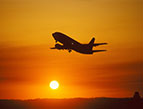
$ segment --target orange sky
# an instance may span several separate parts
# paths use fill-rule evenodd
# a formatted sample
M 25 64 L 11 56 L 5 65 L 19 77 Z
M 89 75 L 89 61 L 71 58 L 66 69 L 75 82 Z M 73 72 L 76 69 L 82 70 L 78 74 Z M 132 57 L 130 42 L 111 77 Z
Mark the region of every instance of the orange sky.
M 143 56 L 142 52 L 143 48 L 142 29 L 142 0 L 0 0 L 0 67 L 0 99 L 19 99 L 42 98 L 56 98 L 91 97 L 129 97 L 133 95 L 134 91 L 139 91 L 143 96 Z M 82 43 L 88 43 L 94 35 L 96 42 L 109 42 L 108 46 L 98 47 L 94 49 L 106 49 L 109 51 L 102 53 L 96 53 L 93 55 L 84 55 L 73 51 L 70 53 L 67 51 L 50 50 L 49 48 L 54 46 L 55 42 L 52 36 L 52 33 L 57 31 L 62 32 L 68 35 L 74 39 Z M 49 82 L 52 80 L 57 80 L 60 84 L 60 89 L 52 91 L 49 87 Z

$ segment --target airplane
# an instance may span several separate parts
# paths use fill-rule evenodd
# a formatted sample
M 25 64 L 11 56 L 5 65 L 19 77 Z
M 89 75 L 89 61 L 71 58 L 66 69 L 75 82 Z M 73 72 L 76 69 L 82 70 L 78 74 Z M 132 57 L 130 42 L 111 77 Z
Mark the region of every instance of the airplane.
M 53 49 L 64 50 L 68 50 L 69 52 L 69 53 L 73 50 L 80 53 L 85 54 L 93 54 L 95 52 L 102 52 L 107 50 L 92 50 L 92 48 L 100 45 L 105 45 L 108 43 L 94 43 L 95 39 L 96 38 L 92 38 L 92 40 L 87 44 L 82 44 L 78 42 L 66 35 L 60 32 L 56 32 L 52 34 L 52 35 L 56 42 L 55 47 L 50 48 Z M 56 43 L 58 42 L 62 43 L 60 44 Z

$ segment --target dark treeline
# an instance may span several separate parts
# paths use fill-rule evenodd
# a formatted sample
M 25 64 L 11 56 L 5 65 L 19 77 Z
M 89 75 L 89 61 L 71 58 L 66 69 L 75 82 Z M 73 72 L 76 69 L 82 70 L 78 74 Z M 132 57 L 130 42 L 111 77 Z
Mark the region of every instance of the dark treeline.
M 143 109 L 143 99 L 135 100 L 137 99 L 129 98 L 76 98 L 72 99 L 42 99 L 24 100 L 0 100 L 0 109 Z

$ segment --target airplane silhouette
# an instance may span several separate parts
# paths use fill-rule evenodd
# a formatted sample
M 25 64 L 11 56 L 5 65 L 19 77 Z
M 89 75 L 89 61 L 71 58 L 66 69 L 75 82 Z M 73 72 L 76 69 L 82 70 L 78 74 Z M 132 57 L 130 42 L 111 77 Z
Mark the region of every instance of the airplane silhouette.
M 59 32 L 56 32 L 52 34 L 56 42 L 55 47 L 50 48 L 53 49 L 63 50 L 66 49 L 70 52 L 73 50 L 80 53 L 87 54 L 93 54 L 95 52 L 102 52 L 107 50 L 92 50 L 93 46 L 95 46 L 95 47 L 100 45 L 104 45 L 108 43 L 94 43 L 95 39 L 96 38 L 92 38 L 92 40 L 87 44 L 82 44 L 74 40 L 68 36 L 64 34 Z M 57 44 L 58 40 L 61 44 Z

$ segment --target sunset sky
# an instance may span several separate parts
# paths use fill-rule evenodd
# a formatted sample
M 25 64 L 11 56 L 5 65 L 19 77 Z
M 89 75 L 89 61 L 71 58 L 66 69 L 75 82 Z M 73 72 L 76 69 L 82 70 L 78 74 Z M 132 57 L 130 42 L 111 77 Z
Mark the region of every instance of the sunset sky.
M 143 31 L 142 33 L 143 25 L 143 4 L 142 0 L 0 0 L 0 99 L 23 99 L 46 98 L 55 98 L 94 97 L 131 97 L 135 91 L 139 91 L 143 97 Z M 70 53 L 66 50 L 51 50 L 50 47 L 54 47 L 55 43 L 51 33 L 59 31 L 82 43 L 88 43 L 95 36 L 95 42 L 107 42 L 108 46 L 102 46 L 93 48 L 98 50 L 103 49 L 107 49 L 107 52 L 95 53 L 92 55 L 86 55 L 78 53 L 74 51 Z M 60 85 L 57 90 L 53 90 L 48 87 L 51 80 L 57 80 Z

